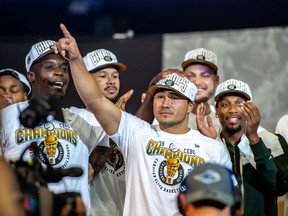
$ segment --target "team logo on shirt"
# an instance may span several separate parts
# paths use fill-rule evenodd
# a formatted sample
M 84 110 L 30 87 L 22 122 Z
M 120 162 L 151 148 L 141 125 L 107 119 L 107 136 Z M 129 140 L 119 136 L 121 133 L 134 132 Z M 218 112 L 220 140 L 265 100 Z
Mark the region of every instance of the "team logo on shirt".
M 64 168 L 66 167 L 71 157 L 71 148 L 77 144 L 77 135 L 75 131 L 71 129 L 71 128 L 68 124 L 62 123 L 57 124 L 58 128 L 53 122 L 48 122 L 43 125 L 43 127 L 18 129 L 16 132 L 16 141 L 18 145 L 24 144 L 28 142 L 37 142 L 39 150 L 38 152 L 38 157 L 41 162 L 45 164 L 50 163 L 52 166 Z M 35 157 L 34 151 L 30 151 L 29 154 L 32 159 Z
M 187 152 L 181 151 L 179 147 L 178 147 L 172 143 L 166 145 L 163 140 L 158 142 L 153 140 L 149 140 L 146 147 L 146 151 L 147 155 L 152 156 L 158 156 L 154 160 L 152 167 L 153 178 L 157 186 L 162 190 L 169 193 L 178 193 L 184 189 L 180 187 L 175 189 L 168 186 L 173 186 L 181 184 L 185 177 L 185 173 L 189 172 L 196 166 L 205 162 L 204 158 L 195 155 L 195 151 L 191 151 Z M 184 170 L 184 163 L 186 167 Z
M 111 151 L 110 157 L 107 163 L 111 166 L 110 167 L 108 166 L 105 167 L 106 171 L 113 173 L 118 177 L 122 176 L 125 173 L 124 158 L 121 152 L 118 148 L 116 144 L 114 143 L 113 142 L 111 149 L 112 147 L 112 153 Z

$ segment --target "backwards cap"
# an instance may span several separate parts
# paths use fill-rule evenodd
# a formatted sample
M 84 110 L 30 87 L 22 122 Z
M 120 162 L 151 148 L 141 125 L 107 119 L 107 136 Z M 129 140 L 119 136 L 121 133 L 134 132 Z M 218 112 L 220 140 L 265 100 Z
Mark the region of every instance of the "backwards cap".
M 195 49 L 188 51 L 185 55 L 183 63 L 182 61 L 182 66 L 183 70 L 188 66 L 191 64 L 196 63 L 206 64 L 214 69 L 216 74 L 217 74 L 218 69 L 217 64 L 217 57 L 215 53 L 211 51 L 204 48 L 197 48 L 199 49 Z
M 119 72 L 125 72 L 127 68 L 124 64 L 118 62 L 116 56 L 111 52 L 105 49 L 97 49 L 97 50 L 87 53 L 87 55 L 83 57 L 84 62 L 88 71 L 90 72 L 111 66 L 115 66 Z
M 247 100 L 252 100 L 252 94 L 251 92 L 248 84 L 242 81 L 234 79 L 229 79 L 219 84 L 216 89 L 215 94 L 215 100 L 217 103 L 221 96 L 222 96 L 226 94 L 233 93 L 237 93 L 244 96 Z
M 42 57 L 53 52 L 54 52 L 53 47 L 53 46 L 55 43 L 55 41 L 50 40 L 46 40 L 37 43 L 32 46 L 30 51 L 29 52 L 26 56 L 25 60 L 25 64 L 27 72 L 30 70 L 33 63 Z
M 194 203 L 200 201 L 209 200 L 218 202 L 227 205 L 232 205 L 236 202 L 235 191 L 233 181 L 233 177 L 232 171 L 226 168 L 219 165 L 210 163 L 206 163 L 195 167 L 181 184 L 186 186 L 186 190 L 184 191 L 187 203 Z
M 27 93 L 28 96 L 31 92 L 31 87 L 28 81 L 24 75 L 15 70 L 10 68 L 8 68 L 0 70 L 0 76 L 5 75 L 10 75 L 14 77 L 20 81 L 24 85 L 25 89 L 25 90 Z
M 188 79 L 179 75 L 176 73 L 171 73 L 173 74 L 169 74 L 163 79 L 159 80 L 157 84 L 152 86 L 148 89 L 148 91 L 151 95 L 155 95 L 154 94 L 157 89 L 169 89 L 174 91 L 191 101 L 194 101 L 196 93 L 197 93 L 197 87 Z

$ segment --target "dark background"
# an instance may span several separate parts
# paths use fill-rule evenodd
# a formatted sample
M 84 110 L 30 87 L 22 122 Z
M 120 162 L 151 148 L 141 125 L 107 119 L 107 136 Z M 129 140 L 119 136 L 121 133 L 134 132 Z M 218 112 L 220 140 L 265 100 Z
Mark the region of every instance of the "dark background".
M 72 32 L 83 35 L 99 35 L 110 36 L 116 32 L 124 32 L 131 28 L 136 35 L 143 34 L 158 34 L 176 32 L 184 32 L 214 30 L 247 28 L 273 26 L 286 26 L 288 22 L 288 0 L 184 0 L 1 0 L 0 14 L 1 18 L 1 35 L 29 35 L 58 34 L 59 30 L 57 28 L 60 22 L 64 22 Z
M 64 23 L 79 43 L 79 47 L 83 55 L 95 49 L 102 48 L 108 49 L 116 54 L 119 62 L 127 64 L 128 70 L 120 76 L 121 82 L 121 95 L 133 87 L 135 93 L 127 106 L 127 111 L 134 113 L 139 106 L 141 93 L 145 91 L 150 79 L 156 74 L 162 70 L 162 37 L 164 33 L 190 32 L 263 27 L 280 26 L 288 26 L 288 0 L 264 0 L 260 1 L 236 0 L 203 0 L 199 1 L 185 0 L 67 0 L 1 0 L 0 9 L 0 68 L 11 67 L 25 74 L 24 59 L 33 44 L 39 41 L 48 39 L 57 40 L 62 36 L 59 26 L 60 23 Z M 75 91 L 72 79 L 63 106 L 84 106 Z M 129 39 L 113 40 L 114 33 L 120 33 L 125 36 Z

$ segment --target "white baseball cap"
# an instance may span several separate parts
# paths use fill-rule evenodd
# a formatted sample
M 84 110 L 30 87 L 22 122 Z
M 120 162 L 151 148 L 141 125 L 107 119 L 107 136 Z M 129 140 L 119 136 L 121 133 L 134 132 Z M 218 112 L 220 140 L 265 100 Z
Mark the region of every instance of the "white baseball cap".
M 0 76 L 5 75 L 9 75 L 13 76 L 21 82 L 24 86 L 25 88 L 25 90 L 27 93 L 28 96 L 31 92 L 31 87 L 28 81 L 25 76 L 21 73 L 15 70 L 10 68 L 5 68 L 7 69 L 1 69 L 0 72 Z
M 125 72 L 127 68 L 124 64 L 120 63 L 117 61 L 117 57 L 111 52 L 105 49 L 98 49 L 91 52 L 87 53 L 87 55 L 83 57 L 84 62 L 88 71 L 91 72 L 97 71 L 103 68 L 105 68 L 111 66 L 115 66 L 119 72 Z
M 204 48 L 199 48 L 188 51 L 185 55 L 183 63 L 182 61 L 182 66 L 183 70 L 189 65 L 193 63 L 198 63 L 205 64 L 211 67 L 215 70 L 215 72 L 216 74 L 218 70 L 217 63 L 217 57 L 215 53 L 211 51 Z
M 242 81 L 234 79 L 229 79 L 219 84 L 216 89 L 215 94 L 215 98 L 216 104 L 222 95 L 232 93 L 237 93 L 242 95 L 248 100 L 252 100 L 252 94 L 248 84 Z
M 37 43 L 32 46 L 30 51 L 29 52 L 26 56 L 25 60 L 25 64 L 27 72 L 30 70 L 33 63 L 42 57 L 53 52 L 54 52 L 53 47 L 55 43 L 55 41 L 50 40 L 46 40 Z
M 185 77 L 181 76 L 176 73 L 171 73 L 173 74 L 169 74 L 164 78 L 160 80 L 159 80 L 157 84 L 152 86 L 148 89 L 148 92 L 153 96 L 156 90 L 159 89 L 169 89 L 174 91 L 191 101 L 194 101 L 196 93 L 197 93 L 197 88 L 190 80 Z

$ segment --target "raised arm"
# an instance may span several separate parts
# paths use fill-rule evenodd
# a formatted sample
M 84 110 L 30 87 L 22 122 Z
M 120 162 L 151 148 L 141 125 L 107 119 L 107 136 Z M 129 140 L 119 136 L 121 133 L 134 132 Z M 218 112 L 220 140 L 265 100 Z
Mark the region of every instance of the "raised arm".
M 63 33 L 64 37 L 59 40 L 54 47 L 55 53 L 60 53 L 63 57 L 69 61 L 70 68 L 74 84 L 79 95 L 82 100 L 88 108 L 92 111 L 104 130 L 109 136 L 117 132 L 121 116 L 121 110 L 116 106 L 102 94 L 97 82 L 94 80 L 87 70 L 84 63 L 75 38 L 71 35 L 63 23 L 59 25 Z

